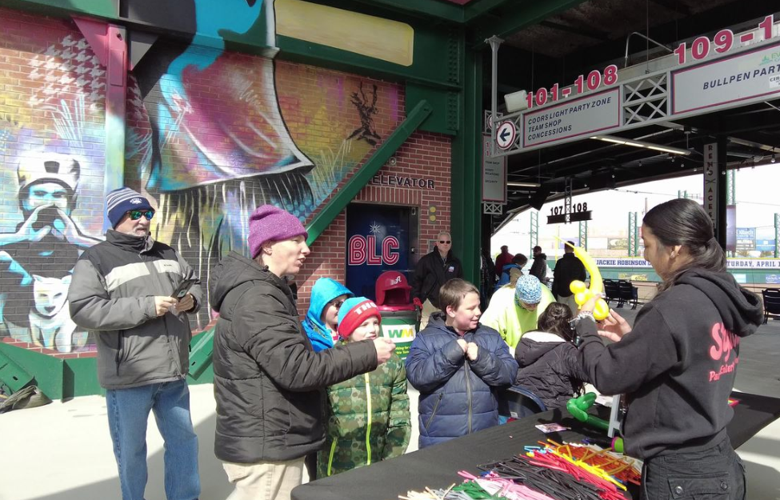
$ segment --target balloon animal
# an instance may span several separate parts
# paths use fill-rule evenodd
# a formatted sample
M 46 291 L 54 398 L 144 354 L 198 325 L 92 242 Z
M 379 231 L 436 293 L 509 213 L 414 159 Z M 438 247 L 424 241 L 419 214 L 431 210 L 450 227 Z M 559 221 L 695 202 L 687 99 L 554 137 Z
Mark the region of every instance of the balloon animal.
M 583 264 L 590 275 L 590 286 L 588 289 L 584 282 L 577 280 L 570 282 L 570 290 L 574 295 L 575 301 L 580 307 L 594 297 L 598 297 L 593 312 L 593 316 L 597 321 L 601 321 L 605 319 L 609 316 L 609 306 L 602 296 L 604 289 L 603 283 L 600 272 L 595 261 L 583 248 L 566 244 L 571 246 L 575 255 Z

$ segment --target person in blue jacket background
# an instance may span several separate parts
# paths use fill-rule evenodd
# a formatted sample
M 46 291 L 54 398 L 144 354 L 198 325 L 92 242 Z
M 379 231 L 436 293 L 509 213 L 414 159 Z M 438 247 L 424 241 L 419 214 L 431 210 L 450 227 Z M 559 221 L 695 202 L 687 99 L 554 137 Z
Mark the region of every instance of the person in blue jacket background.
M 303 322 L 303 326 L 311 342 L 315 352 L 319 352 L 325 349 L 333 347 L 335 342 L 338 338 L 337 327 L 339 308 L 347 298 L 354 297 L 353 293 L 342 284 L 330 278 L 320 278 L 315 282 L 311 292 L 310 306 Z
M 406 364 L 408 381 L 420 392 L 419 405 L 420 449 L 497 425 L 499 421 L 498 404 L 493 388 L 512 385 L 516 377 L 518 366 L 498 332 L 479 323 L 481 313 L 479 292 L 472 284 L 460 279 L 452 279 L 440 288 L 439 299 L 443 312 L 432 314 L 430 324 L 414 339 Z

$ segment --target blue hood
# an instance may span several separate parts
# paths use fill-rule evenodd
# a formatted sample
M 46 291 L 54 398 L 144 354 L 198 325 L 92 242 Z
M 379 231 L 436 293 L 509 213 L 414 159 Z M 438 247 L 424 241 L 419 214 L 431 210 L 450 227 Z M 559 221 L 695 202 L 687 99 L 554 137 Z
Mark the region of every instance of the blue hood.
M 329 329 L 322 323 L 321 318 L 324 307 L 332 300 L 342 295 L 353 297 L 353 293 L 343 285 L 336 281 L 330 278 L 320 278 L 315 282 L 311 292 L 310 307 L 303 322 L 303 326 L 314 347 L 315 353 L 334 346 L 333 340 Z

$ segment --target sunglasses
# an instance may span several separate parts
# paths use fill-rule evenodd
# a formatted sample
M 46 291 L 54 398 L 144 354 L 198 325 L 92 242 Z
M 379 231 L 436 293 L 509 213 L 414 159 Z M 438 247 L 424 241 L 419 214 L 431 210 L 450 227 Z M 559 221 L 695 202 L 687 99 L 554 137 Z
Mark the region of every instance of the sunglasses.
M 450 244 L 451 242 L 451 240 L 439 240 L 439 243 L 444 244 Z
M 155 211 L 150 209 L 148 210 L 132 210 L 127 212 L 131 220 L 135 221 L 140 219 L 142 217 L 146 217 L 147 220 L 151 220 L 154 217 Z

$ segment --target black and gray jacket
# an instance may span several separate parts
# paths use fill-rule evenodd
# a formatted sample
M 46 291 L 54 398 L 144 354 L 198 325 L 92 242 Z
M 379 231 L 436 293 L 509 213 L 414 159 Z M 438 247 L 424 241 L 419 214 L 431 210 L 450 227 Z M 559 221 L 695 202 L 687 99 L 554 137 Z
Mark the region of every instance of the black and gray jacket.
M 250 464 L 266 461 L 287 461 L 302 457 L 321 448 L 325 440 L 323 411 L 326 399 L 324 388 L 377 368 L 377 353 L 373 342 L 356 342 L 316 352 L 300 323 L 292 293 L 286 282 L 256 262 L 232 251 L 221 261 L 212 274 L 209 286 L 215 309 L 220 315 L 215 331 L 213 356 L 214 390 L 217 407 L 215 450 L 216 457 L 227 462 Z
M 565 407 L 568 400 L 581 390 L 583 382 L 587 381 L 587 374 L 581 366 L 579 352 L 575 345 L 552 333 L 538 331 L 526 332 L 515 350 L 515 358 L 519 365 L 520 369 L 517 374 L 516 384 L 530 390 L 541 399 L 549 410 Z
M 434 250 L 422 257 L 416 265 L 411 284 L 411 296 L 418 299 L 423 303 L 428 299 L 435 307 L 439 308 L 439 292 L 441 287 L 448 281 L 455 278 L 462 278 L 463 274 L 462 266 L 460 261 L 450 249 L 446 259 L 442 259 L 438 249 L 434 248 Z
M 183 379 L 188 372 L 191 331 L 187 315 L 169 312 L 159 318 L 156 313 L 155 296 L 170 296 L 183 278 L 192 278 L 193 271 L 172 247 L 155 241 L 150 237 L 144 238 L 109 230 L 106 234 L 106 240 L 86 250 L 76 264 L 68 296 L 71 317 L 77 325 L 95 333 L 98 350 L 98 376 L 101 386 L 106 389 L 123 389 Z M 189 313 L 196 312 L 201 301 L 201 288 L 197 283 L 189 290 L 197 304 Z

